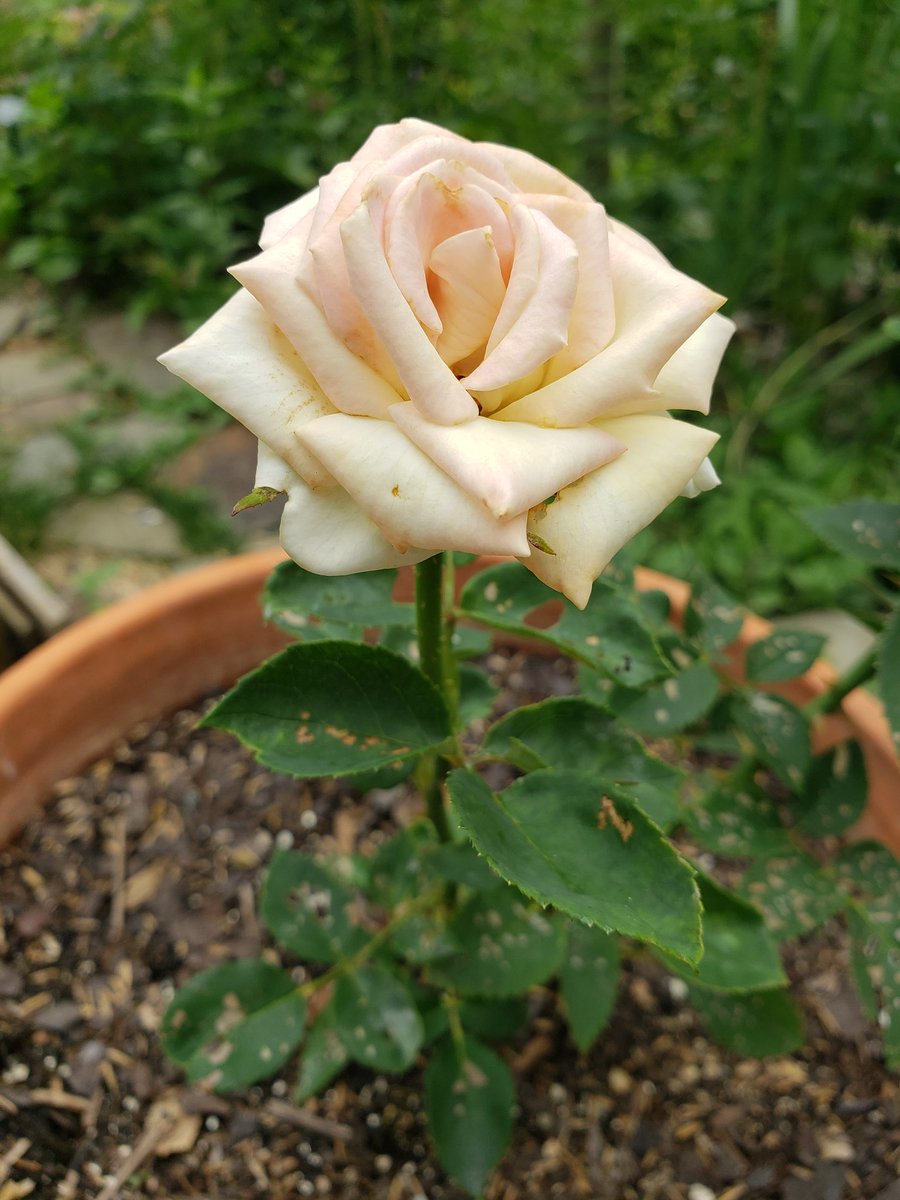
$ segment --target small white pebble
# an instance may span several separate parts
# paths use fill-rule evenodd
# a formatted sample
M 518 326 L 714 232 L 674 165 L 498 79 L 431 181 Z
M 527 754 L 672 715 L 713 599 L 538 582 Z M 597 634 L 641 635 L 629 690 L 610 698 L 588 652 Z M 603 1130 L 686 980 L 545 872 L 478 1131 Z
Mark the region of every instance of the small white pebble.
M 271 1086 L 271 1091 L 274 1096 L 279 1097 L 283 1097 L 288 1091 L 287 1083 L 283 1080 L 275 1080 Z
M 670 977 L 667 982 L 667 985 L 670 997 L 675 1003 L 682 1003 L 687 1000 L 689 993 L 688 985 L 681 979 L 677 977 Z
M 207 1116 L 205 1122 L 205 1128 L 209 1131 L 214 1132 L 220 1128 L 220 1121 L 218 1117 L 212 1114 Z
M 370 1128 L 375 1129 L 381 1127 L 381 1117 L 376 1113 L 369 1113 L 366 1117 L 366 1125 Z
M 317 825 L 317 817 L 315 813 L 312 809 L 306 809 L 299 817 L 301 827 L 305 830 L 311 830 Z
M 688 1200 L 716 1200 L 715 1194 L 710 1188 L 703 1184 L 699 1183 L 690 1184 L 688 1191 Z
M 278 832 L 275 839 L 275 844 L 278 850 L 287 850 L 292 848 L 294 844 L 294 836 L 291 831 L 283 829 Z
M 391 1170 L 393 1163 L 392 1157 L 386 1154 L 377 1155 L 374 1161 L 375 1168 L 379 1173 L 384 1174 Z

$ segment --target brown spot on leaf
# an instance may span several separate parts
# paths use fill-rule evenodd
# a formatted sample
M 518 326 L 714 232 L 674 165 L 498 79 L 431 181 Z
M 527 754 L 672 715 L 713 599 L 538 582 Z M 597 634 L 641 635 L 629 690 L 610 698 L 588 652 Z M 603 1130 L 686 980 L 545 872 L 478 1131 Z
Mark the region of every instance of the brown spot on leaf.
M 619 834 L 623 842 L 627 844 L 634 832 L 634 827 L 633 823 L 622 817 L 617 811 L 612 801 L 608 796 L 604 795 L 601 799 L 601 803 L 597 818 L 597 825 L 600 830 L 607 828 L 607 824 L 611 824 Z

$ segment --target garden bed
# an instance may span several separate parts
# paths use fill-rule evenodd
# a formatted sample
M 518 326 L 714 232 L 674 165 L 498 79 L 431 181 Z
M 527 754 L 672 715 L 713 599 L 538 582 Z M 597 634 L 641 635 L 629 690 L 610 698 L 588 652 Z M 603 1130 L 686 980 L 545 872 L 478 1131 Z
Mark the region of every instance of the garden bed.
M 352 1068 L 319 1099 L 298 1110 L 291 1102 L 292 1072 L 238 1095 L 219 1097 L 184 1085 L 181 1073 L 161 1056 L 156 1029 L 174 986 L 208 964 L 256 951 L 267 942 L 254 914 L 260 870 L 275 845 L 293 845 L 310 853 L 369 851 L 416 812 L 404 788 L 361 798 L 338 783 L 291 781 L 260 768 L 232 738 L 216 730 L 195 730 L 196 713 L 182 712 L 152 727 L 142 727 L 81 777 L 60 784 L 46 814 L 0 854 L 0 899 L 7 945 L 0 947 L 0 1118 L 0 1195 L 67 1199 L 220 1198 L 326 1196 L 380 1200 L 462 1200 L 429 1153 L 417 1070 L 395 1080 Z M 627 962 L 612 1022 L 591 1054 L 579 1055 L 569 1040 L 551 988 L 533 992 L 531 1021 L 509 1049 L 521 1103 L 514 1140 L 487 1193 L 489 1200 L 588 1196 L 601 1200 L 734 1200 L 769 1196 L 783 1200 L 899 1200 L 900 1090 L 884 1067 L 879 1032 L 862 1017 L 848 980 L 843 928 L 837 920 L 792 949 L 787 964 L 809 1023 L 807 1045 L 793 1056 L 744 1060 L 712 1043 L 684 996 L 684 986 L 644 958 Z M 497 653 L 489 664 L 519 703 L 570 690 L 567 664 Z

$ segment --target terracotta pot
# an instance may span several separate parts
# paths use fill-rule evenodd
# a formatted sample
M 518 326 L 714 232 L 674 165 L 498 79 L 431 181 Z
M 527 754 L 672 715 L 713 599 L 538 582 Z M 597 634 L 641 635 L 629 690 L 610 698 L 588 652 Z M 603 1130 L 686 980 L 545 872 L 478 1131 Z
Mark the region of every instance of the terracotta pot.
M 75 624 L 34 651 L 0 676 L 0 844 L 9 839 L 39 808 L 57 781 L 77 773 L 142 721 L 161 716 L 228 685 L 288 642 L 287 635 L 263 622 L 258 598 L 269 572 L 285 556 L 275 549 L 244 555 L 184 573 Z M 876 836 L 900 853 L 900 768 L 879 703 L 862 689 L 848 695 L 840 713 L 819 722 L 814 734 L 817 750 L 852 736 L 860 740 L 865 754 L 870 780 L 869 808 L 855 831 L 859 836 Z M 778 689 L 797 703 L 804 704 L 832 684 L 835 672 L 819 661 L 803 677 Z M 682 613 L 690 591 L 683 582 L 643 569 L 638 576 L 639 587 L 661 589 L 669 595 L 676 620 Z M 731 652 L 730 670 L 739 677 L 746 648 L 771 630 L 766 621 L 750 616 Z M 397 590 L 409 595 L 412 581 L 406 577 Z M 553 653 L 545 644 L 533 643 L 530 649 Z

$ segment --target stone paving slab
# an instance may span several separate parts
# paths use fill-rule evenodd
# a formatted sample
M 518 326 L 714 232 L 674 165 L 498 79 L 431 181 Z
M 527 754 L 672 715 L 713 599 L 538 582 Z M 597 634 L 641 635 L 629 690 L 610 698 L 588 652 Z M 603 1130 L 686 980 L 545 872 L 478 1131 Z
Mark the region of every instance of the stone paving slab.
M 57 398 L 75 389 L 79 377 L 83 377 L 88 367 L 87 363 L 62 351 L 57 347 L 38 345 L 6 348 L 0 358 L 0 409 L 24 407 L 38 401 Z
M 183 339 L 183 333 L 178 323 L 159 317 L 151 317 L 138 329 L 133 328 L 121 314 L 105 314 L 88 318 L 81 330 L 87 349 L 94 358 L 112 373 L 133 387 L 156 396 L 164 396 L 181 386 L 178 380 L 156 361 L 156 357 Z
M 124 490 L 108 497 L 90 497 L 77 500 L 59 509 L 50 520 L 45 535 L 46 544 L 77 546 L 111 555 L 164 559 L 186 558 L 189 553 L 178 526 L 172 518 L 139 493 Z

